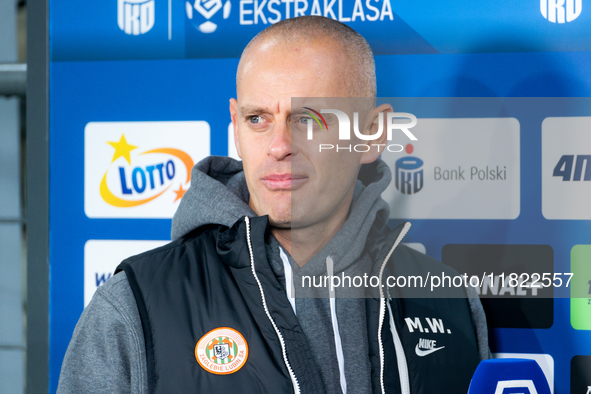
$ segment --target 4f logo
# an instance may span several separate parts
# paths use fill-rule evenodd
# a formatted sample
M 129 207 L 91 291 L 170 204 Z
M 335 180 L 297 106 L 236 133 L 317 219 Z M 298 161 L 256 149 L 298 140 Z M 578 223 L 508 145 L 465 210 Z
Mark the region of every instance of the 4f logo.
M 561 177 L 563 181 L 591 181 L 591 155 L 563 155 L 559 160 L 554 169 L 553 174 L 554 177 Z
M 118 0 L 118 27 L 124 32 L 129 35 L 138 35 L 146 33 L 151 30 L 155 22 L 155 0 Z
M 571 22 L 578 18 L 582 10 L 582 0 L 540 0 L 540 11 L 544 18 L 553 23 L 560 23 Z

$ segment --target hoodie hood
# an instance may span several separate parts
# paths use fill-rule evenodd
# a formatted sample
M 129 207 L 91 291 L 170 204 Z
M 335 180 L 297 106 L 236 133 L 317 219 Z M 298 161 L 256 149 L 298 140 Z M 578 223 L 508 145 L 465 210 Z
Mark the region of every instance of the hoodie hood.
M 184 196 L 173 218 L 172 227 L 172 240 L 178 239 L 197 228 L 209 224 L 218 224 L 230 227 L 243 216 L 257 216 L 248 205 L 249 194 L 241 162 L 228 157 L 210 156 L 196 164 L 192 171 L 191 186 Z M 370 231 L 385 230 L 389 216 L 389 205 L 380 197 L 391 181 L 391 171 L 381 159 L 376 162 L 362 166 L 356 184 L 348 218 L 342 227 L 320 252 L 301 268 L 294 264 L 294 275 L 325 275 L 327 257 L 331 256 L 334 263 L 334 273 L 342 272 L 355 265 L 355 271 L 362 269 L 357 263 L 364 250 Z
M 249 195 L 243 170 L 242 162 L 228 157 L 210 156 L 195 164 L 191 173 L 191 186 L 184 196 L 173 218 L 171 236 L 175 240 L 204 225 L 213 224 L 218 224 L 230 227 L 239 219 L 245 216 L 257 216 L 248 205 Z

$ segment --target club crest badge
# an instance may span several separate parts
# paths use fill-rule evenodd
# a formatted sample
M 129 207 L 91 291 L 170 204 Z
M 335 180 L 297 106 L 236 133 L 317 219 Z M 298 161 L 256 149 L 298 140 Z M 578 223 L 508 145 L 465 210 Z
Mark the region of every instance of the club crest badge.
M 227 327 L 220 327 L 206 333 L 198 342 L 195 348 L 195 356 L 197 361 L 203 369 L 211 373 L 218 374 L 229 374 L 238 371 L 245 363 L 248 357 L 248 345 L 241 333 L 234 329 Z

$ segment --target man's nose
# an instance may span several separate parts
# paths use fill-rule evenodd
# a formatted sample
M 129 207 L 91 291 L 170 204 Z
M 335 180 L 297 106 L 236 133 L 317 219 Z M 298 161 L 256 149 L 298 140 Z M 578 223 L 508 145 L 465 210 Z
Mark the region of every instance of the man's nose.
M 273 133 L 271 141 L 268 147 L 268 153 L 270 157 L 274 160 L 279 161 L 284 160 L 291 157 L 292 152 L 291 135 L 291 131 L 289 127 L 282 122 L 274 125 Z

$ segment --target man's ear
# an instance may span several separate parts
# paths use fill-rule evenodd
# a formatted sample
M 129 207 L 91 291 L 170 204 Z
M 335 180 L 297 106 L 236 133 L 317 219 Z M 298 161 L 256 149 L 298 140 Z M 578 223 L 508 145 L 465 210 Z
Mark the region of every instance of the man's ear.
M 238 104 L 236 99 L 232 98 L 231 100 L 230 98 L 230 108 L 231 120 L 233 125 L 234 135 L 234 140 L 238 156 L 242 159 L 238 135 Z
M 370 145 L 371 149 L 369 151 L 362 153 L 361 164 L 371 163 L 375 161 L 385 149 L 385 144 L 387 144 L 387 114 L 394 111 L 390 104 L 383 104 L 371 110 L 368 116 L 368 125 L 365 134 L 371 135 L 375 135 L 381 126 L 382 132 L 381 134 L 377 139 L 365 142 Z M 380 126 L 380 117 L 382 121 Z

